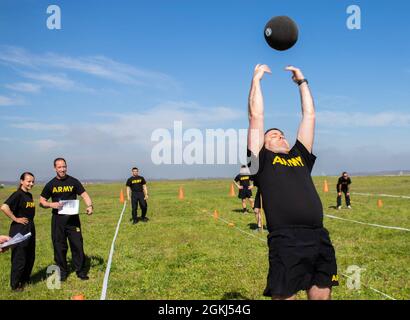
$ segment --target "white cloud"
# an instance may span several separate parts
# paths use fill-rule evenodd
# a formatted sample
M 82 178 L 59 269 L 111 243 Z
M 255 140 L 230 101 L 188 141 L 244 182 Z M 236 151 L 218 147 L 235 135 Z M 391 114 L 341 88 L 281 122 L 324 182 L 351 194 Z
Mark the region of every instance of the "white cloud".
M 54 140 L 50 139 L 41 139 L 39 140 L 35 140 L 31 142 L 35 147 L 37 150 L 42 152 L 49 151 L 60 145 L 60 143 Z
M 0 94 L 0 106 L 9 106 L 22 105 L 24 104 L 24 100 L 21 98 L 10 97 L 2 96 Z
M 51 124 L 36 122 L 26 122 L 22 123 L 16 123 L 9 125 L 14 128 L 15 128 L 31 130 L 38 131 L 54 131 L 65 132 L 69 129 L 66 125 L 56 124 Z
M 39 81 L 45 85 L 57 88 L 64 90 L 68 90 L 72 89 L 76 87 L 76 83 L 68 78 L 65 74 L 61 74 L 39 73 L 35 73 L 25 72 L 24 71 L 23 76 L 30 79 Z
M 22 48 L 10 46 L 0 46 L 0 63 L 13 66 L 24 67 L 33 69 L 46 68 L 51 68 L 76 71 L 85 74 L 123 84 L 146 87 L 148 86 L 162 89 L 175 90 L 179 90 L 180 85 L 171 77 L 163 73 L 138 68 L 128 64 L 121 63 L 107 57 L 103 56 L 71 57 L 54 53 L 38 54 L 33 54 Z
M 17 82 L 19 83 L 7 84 L 4 86 L 7 88 L 16 91 L 28 93 L 36 93 L 40 92 L 41 88 L 41 86 L 37 84 L 31 83 L 21 82 Z
M 321 126 L 332 127 L 386 127 L 390 126 L 401 127 L 405 127 L 410 126 L 410 113 L 392 112 L 383 112 L 372 114 L 368 113 L 356 112 L 343 112 L 325 111 L 317 112 L 317 116 L 318 122 Z

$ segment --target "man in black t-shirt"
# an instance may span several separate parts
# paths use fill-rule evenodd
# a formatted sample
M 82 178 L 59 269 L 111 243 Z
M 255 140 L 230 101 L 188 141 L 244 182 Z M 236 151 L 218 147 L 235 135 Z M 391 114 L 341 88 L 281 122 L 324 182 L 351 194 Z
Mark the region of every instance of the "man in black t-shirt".
M 300 124 L 295 145 L 291 149 L 281 130 L 274 128 L 264 131 L 264 110 L 261 86 L 260 82 L 265 73 L 272 73 L 267 65 L 256 65 L 249 97 L 249 118 L 248 147 L 251 158 L 251 173 L 256 175 L 256 183 L 263 199 L 263 208 L 265 212 L 269 234 L 268 238 L 269 252 L 269 270 L 266 288 L 263 295 L 278 299 L 295 299 L 296 293 L 301 290 L 306 290 L 309 299 L 330 299 L 332 286 L 338 285 L 338 279 L 335 252 L 330 240 L 328 232 L 323 226 L 323 211 L 322 204 L 311 177 L 311 172 L 316 158 L 312 153 L 315 122 L 315 113 L 313 100 L 307 82 L 299 68 L 289 66 L 285 69 L 293 73 L 292 79 L 299 87 L 302 103 L 302 120 Z
M 78 278 L 85 280 L 89 280 L 85 264 L 85 256 L 83 246 L 83 240 L 80 221 L 79 214 L 69 215 L 59 214 L 59 210 L 63 207 L 62 201 L 67 200 L 76 200 L 78 195 L 82 197 L 86 205 L 86 211 L 89 216 L 93 213 L 93 207 L 92 202 L 88 194 L 79 180 L 67 174 L 67 165 L 65 159 L 61 158 L 54 159 L 54 168 L 57 175 L 45 185 L 40 197 L 40 205 L 44 208 L 52 208 L 52 227 L 51 231 L 54 250 L 54 259 L 60 270 L 61 281 L 65 281 L 69 273 L 66 256 L 68 251 L 67 238 L 69 242 L 72 254 L 72 259 Z M 51 197 L 51 202 L 46 201 Z
M 238 194 L 238 198 L 242 200 L 242 212 L 246 214 L 246 200 L 247 198 L 249 202 L 252 210 L 254 206 L 254 202 L 252 198 L 253 181 L 253 177 L 249 174 L 249 169 L 245 166 L 241 166 L 240 174 L 239 174 L 234 178 L 234 182 L 237 187 L 239 190 Z
M 147 211 L 147 206 L 148 192 L 145 178 L 139 175 L 139 170 L 135 166 L 132 170 L 132 176 L 128 179 L 126 183 L 127 191 L 127 197 L 128 201 L 131 201 L 132 209 L 132 216 L 133 224 L 136 224 L 138 222 L 138 218 L 137 214 L 138 204 L 139 204 L 142 212 L 141 219 L 143 222 L 147 222 L 148 218 L 146 217 Z
M 351 180 L 347 172 L 343 172 L 341 177 L 339 177 L 337 185 L 337 194 L 338 192 L 337 201 L 337 209 L 340 210 L 341 208 L 342 196 L 342 192 L 344 193 L 345 197 L 346 205 L 348 209 L 351 209 L 351 203 L 350 198 L 349 185 L 351 184 Z

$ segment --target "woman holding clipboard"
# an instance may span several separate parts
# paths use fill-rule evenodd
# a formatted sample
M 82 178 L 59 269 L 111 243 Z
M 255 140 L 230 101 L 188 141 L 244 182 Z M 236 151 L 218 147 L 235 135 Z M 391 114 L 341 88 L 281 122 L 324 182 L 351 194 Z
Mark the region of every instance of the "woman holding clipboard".
M 23 291 L 25 285 L 29 282 L 35 259 L 35 227 L 34 223 L 35 207 L 32 194 L 29 192 L 34 185 L 35 181 L 34 175 L 29 172 L 24 172 L 20 178 L 20 186 L 4 203 L 1 207 L 1 211 L 13 221 L 10 227 L 9 236 L 13 237 L 17 234 L 25 235 L 31 232 L 31 237 L 15 246 L 12 250 L 11 259 L 11 267 L 10 284 L 13 291 Z

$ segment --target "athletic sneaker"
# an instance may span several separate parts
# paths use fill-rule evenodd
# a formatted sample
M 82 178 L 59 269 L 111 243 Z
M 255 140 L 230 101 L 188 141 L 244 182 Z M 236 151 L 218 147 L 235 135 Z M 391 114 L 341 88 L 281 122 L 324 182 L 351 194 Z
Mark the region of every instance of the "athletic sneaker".
M 144 222 L 148 222 L 149 219 L 146 217 L 144 217 L 140 219 L 142 220 L 140 221 Z
M 341 210 L 341 206 L 339 206 L 338 205 L 337 210 Z
M 350 205 L 346 207 L 349 209 L 353 209 L 352 208 Z
M 12 288 L 12 291 L 15 292 L 23 292 L 24 291 L 24 287 L 23 286 L 19 286 L 15 288 Z

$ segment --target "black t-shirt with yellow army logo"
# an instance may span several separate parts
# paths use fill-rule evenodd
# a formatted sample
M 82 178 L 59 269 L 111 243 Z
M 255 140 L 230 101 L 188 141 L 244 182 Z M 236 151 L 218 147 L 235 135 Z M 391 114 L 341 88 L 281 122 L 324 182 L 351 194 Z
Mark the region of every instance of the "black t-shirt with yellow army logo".
M 142 186 L 146 184 L 146 180 L 141 176 L 134 177 L 136 176 L 133 176 L 129 178 L 126 183 L 126 186 L 130 187 L 132 193 L 139 192 L 143 192 L 143 188 Z
M 35 205 L 32 194 L 28 192 L 24 192 L 23 190 L 19 189 L 12 194 L 4 203 L 8 205 L 10 209 L 13 213 L 16 218 L 26 218 L 33 221 L 35 214 Z
M 283 227 L 301 226 L 314 227 L 323 227 L 323 209 L 322 204 L 311 177 L 311 173 L 316 157 L 308 151 L 302 143 L 298 139 L 288 154 L 278 154 L 262 148 L 259 154 L 259 167 L 256 179 L 263 199 L 263 206 L 266 216 L 268 228 L 270 232 L 275 229 Z
M 251 182 L 253 179 L 254 178 L 250 175 L 247 175 L 239 174 L 235 177 L 234 181 L 238 182 L 240 186 L 245 187 L 242 189 L 247 190 L 251 184 Z
M 80 195 L 86 191 L 80 181 L 73 177 L 68 175 L 62 179 L 54 178 L 46 184 L 41 194 L 41 196 L 48 200 L 51 196 L 52 202 L 57 202 L 61 200 L 76 200 L 78 195 Z M 51 213 L 58 214 L 58 210 L 53 208 Z

